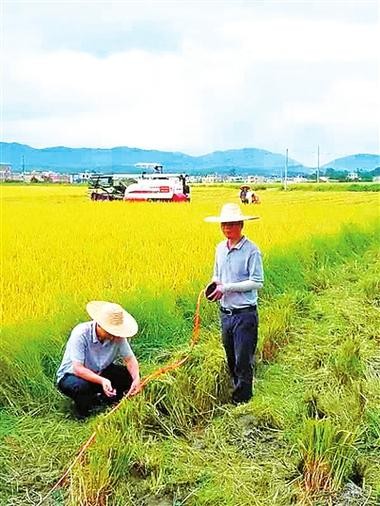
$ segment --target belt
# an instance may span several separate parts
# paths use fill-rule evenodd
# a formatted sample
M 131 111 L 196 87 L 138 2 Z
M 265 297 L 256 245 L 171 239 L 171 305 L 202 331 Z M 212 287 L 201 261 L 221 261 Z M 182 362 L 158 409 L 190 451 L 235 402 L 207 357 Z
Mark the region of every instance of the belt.
M 256 310 L 256 305 L 251 306 L 239 308 L 234 308 L 230 309 L 220 306 L 220 311 L 225 314 L 229 315 L 233 315 L 238 314 L 252 312 Z

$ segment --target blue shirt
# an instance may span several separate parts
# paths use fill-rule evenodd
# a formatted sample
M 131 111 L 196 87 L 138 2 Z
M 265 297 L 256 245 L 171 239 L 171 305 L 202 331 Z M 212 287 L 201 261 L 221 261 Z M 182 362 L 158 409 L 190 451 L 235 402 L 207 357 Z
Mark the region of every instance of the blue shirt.
M 96 325 L 95 321 L 92 321 L 78 324 L 72 331 L 67 343 L 63 359 L 57 373 L 57 383 L 67 373 L 73 374 L 73 361 L 78 362 L 92 371 L 98 374 L 115 360 L 119 356 L 126 358 L 134 355 L 132 350 L 126 338 L 120 338 L 114 341 L 106 340 L 99 342 L 95 329 Z
M 249 280 L 254 281 L 262 286 L 264 279 L 261 253 L 257 246 L 244 236 L 239 242 L 230 249 L 228 247 L 228 241 L 226 240 L 218 244 L 216 251 L 213 279 L 219 281 L 223 284 L 234 283 Z M 221 306 L 229 309 L 246 307 L 257 304 L 258 297 L 257 288 L 246 292 L 226 292 L 220 300 Z

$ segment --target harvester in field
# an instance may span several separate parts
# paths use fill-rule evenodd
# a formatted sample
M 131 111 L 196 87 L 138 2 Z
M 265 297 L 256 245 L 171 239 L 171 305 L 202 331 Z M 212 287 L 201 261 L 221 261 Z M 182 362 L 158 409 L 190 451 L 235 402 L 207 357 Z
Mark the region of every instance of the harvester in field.
M 190 202 L 190 188 L 187 181 L 187 175 L 183 174 L 167 174 L 163 172 L 163 165 L 147 163 L 135 165 L 142 170 L 141 174 L 94 174 L 89 179 L 89 193 L 91 200 L 122 200 L 128 202 L 151 202 L 155 201 L 168 202 Z

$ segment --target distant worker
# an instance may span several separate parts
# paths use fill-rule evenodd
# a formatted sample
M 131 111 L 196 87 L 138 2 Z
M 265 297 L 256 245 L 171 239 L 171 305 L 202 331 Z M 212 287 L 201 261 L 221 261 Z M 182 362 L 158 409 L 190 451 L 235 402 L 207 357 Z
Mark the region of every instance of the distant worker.
M 254 356 L 257 344 L 258 332 L 258 290 L 262 288 L 264 279 L 261 253 L 257 246 L 242 234 L 244 221 L 258 219 L 254 216 L 244 216 L 237 204 L 226 204 L 222 207 L 220 216 L 204 218 L 209 222 L 217 222 L 221 224 L 221 229 L 227 240 L 223 241 L 217 246 L 211 287 L 207 298 L 211 301 L 219 301 L 222 332 L 222 339 L 233 384 L 232 402 L 237 403 L 247 402 L 252 397 L 254 365 Z
M 62 362 L 57 373 L 57 387 L 65 395 L 74 400 L 77 418 L 84 418 L 90 414 L 91 409 L 99 405 L 108 405 L 118 402 L 124 394 L 132 394 L 138 391 L 140 384 L 139 366 L 136 358 L 127 340 L 137 333 L 138 325 L 134 318 L 119 305 L 114 303 L 101 301 L 92 301 L 87 304 L 86 309 L 93 321 L 78 324 L 72 331 L 68 341 Z M 118 365 L 113 362 L 118 356 L 123 359 L 124 365 Z
M 252 204 L 250 203 L 258 204 L 260 201 L 258 195 L 254 193 L 248 185 L 244 185 L 240 187 L 239 197 L 241 201 L 241 203 L 246 204 Z
M 252 190 L 251 195 L 251 203 L 255 204 L 259 204 L 260 202 L 259 196 L 254 192 Z
M 250 203 L 249 202 L 249 198 L 248 193 L 250 189 L 250 187 L 246 185 L 244 185 L 240 187 L 240 190 L 239 197 L 241 201 L 241 203 L 246 204 Z

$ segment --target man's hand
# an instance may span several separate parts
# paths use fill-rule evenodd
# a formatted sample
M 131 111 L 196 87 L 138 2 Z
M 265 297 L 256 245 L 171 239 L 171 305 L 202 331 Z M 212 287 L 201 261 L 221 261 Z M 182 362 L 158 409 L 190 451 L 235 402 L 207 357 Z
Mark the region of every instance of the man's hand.
M 132 355 L 125 358 L 124 357 L 124 362 L 133 380 L 129 390 L 128 389 L 127 396 L 130 396 L 136 394 L 140 389 L 140 381 L 139 366 L 136 358 L 132 353 Z
M 130 396 L 135 394 L 139 392 L 140 386 L 140 378 L 138 377 L 134 379 L 128 392 L 127 391 L 127 396 Z
M 217 283 L 216 289 L 210 294 L 209 299 L 211 302 L 217 301 L 221 299 L 224 293 L 223 290 L 223 286 L 221 283 Z
M 114 397 L 116 394 L 116 390 L 113 388 L 110 380 L 106 378 L 103 378 L 101 383 L 103 390 L 103 391 L 107 397 Z

